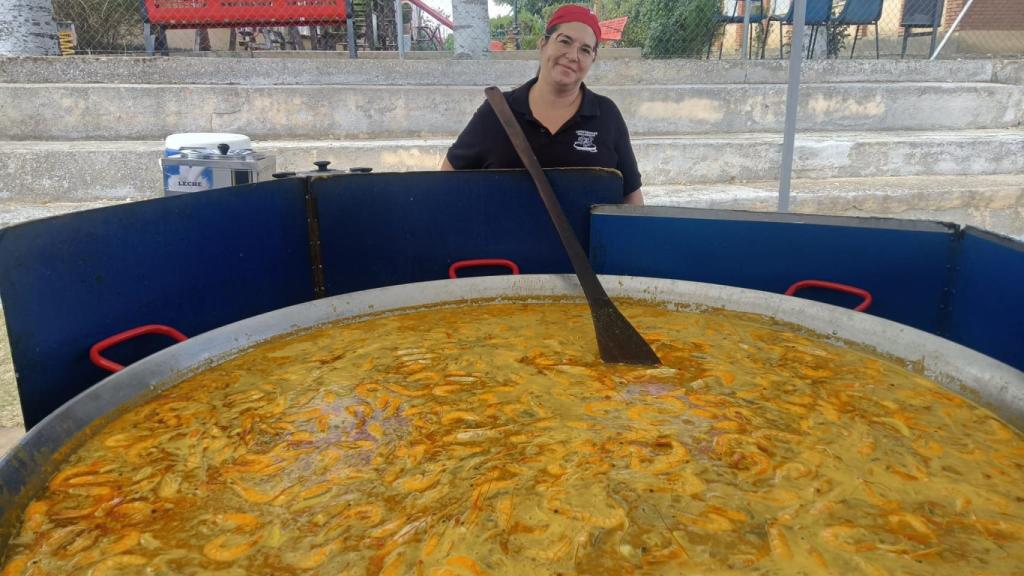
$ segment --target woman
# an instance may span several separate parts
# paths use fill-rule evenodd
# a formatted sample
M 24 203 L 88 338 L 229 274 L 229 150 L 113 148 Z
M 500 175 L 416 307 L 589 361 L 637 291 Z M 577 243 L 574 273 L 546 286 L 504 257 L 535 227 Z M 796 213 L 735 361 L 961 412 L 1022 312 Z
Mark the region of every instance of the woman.
M 641 180 L 625 123 L 616 105 L 609 98 L 592 93 L 582 82 L 596 59 L 600 30 L 597 18 L 588 8 L 575 5 L 565 5 L 556 10 L 548 22 L 540 47 L 540 65 L 537 77 L 504 95 L 524 131 L 542 167 L 600 167 L 617 169 L 623 175 L 625 203 L 642 204 Z M 490 105 L 485 101 L 449 150 L 441 170 L 522 168 L 523 165 Z

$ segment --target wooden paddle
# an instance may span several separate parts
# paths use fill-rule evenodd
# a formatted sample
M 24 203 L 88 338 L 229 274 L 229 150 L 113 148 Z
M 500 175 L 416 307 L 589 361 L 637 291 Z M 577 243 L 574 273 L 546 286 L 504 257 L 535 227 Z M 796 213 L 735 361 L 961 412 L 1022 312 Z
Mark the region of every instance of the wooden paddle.
M 532 149 L 500 90 L 492 86 L 485 90 L 487 98 L 498 117 L 517 152 L 533 179 L 582 287 L 590 308 L 600 355 L 604 362 L 643 365 L 659 365 L 660 361 L 654 351 L 610 299 L 593 270 L 585 253 L 569 223 Z

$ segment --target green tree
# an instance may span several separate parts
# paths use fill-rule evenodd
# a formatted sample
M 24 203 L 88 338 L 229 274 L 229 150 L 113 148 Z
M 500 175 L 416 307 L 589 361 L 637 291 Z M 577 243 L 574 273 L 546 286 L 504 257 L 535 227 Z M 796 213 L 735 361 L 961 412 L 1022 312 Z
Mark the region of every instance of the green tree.
M 142 22 L 140 12 L 140 4 L 138 0 L 52 0 L 53 8 L 56 19 L 74 22 L 79 52 L 120 52 L 142 49 Z
M 640 18 L 644 27 L 642 45 L 644 55 L 653 58 L 682 57 L 697 56 L 704 50 L 711 35 L 715 32 L 715 18 L 720 12 L 720 0 L 644 0 L 640 10 Z
M 842 26 L 829 23 L 826 27 L 829 42 L 828 57 L 833 58 L 838 58 L 840 53 L 845 48 L 846 43 L 850 36 L 849 26 Z
M 495 4 L 513 7 L 518 3 L 520 20 L 524 14 L 528 14 L 539 17 L 545 15 L 545 10 L 548 10 L 547 15 L 549 16 L 556 6 L 573 3 L 590 6 L 591 2 L 583 0 L 576 2 L 569 0 L 495 0 Z M 547 18 L 542 20 L 546 22 Z
M 520 36 L 520 45 L 522 49 L 527 50 L 537 48 L 544 31 L 544 21 L 532 14 L 520 14 L 519 20 Z M 513 17 L 509 15 L 490 19 L 491 37 L 498 40 L 504 41 L 512 31 L 513 25 Z

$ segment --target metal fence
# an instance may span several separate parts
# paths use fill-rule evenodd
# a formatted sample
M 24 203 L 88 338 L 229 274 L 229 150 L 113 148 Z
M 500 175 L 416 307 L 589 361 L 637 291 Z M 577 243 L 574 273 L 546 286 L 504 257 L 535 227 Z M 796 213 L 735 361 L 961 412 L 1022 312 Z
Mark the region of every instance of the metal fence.
M 413 0 L 37 0 L 51 3 L 59 29 L 61 53 L 108 53 L 295 50 L 377 52 L 414 57 L 430 52 L 479 57 L 486 53 L 535 50 L 548 16 L 563 0 Z M 805 51 L 807 58 L 920 58 L 932 56 L 944 36 L 949 35 L 939 57 L 1024 57 L 1024 3 L 1020 0 L 808 0 Z M 632 48 L 648 58 L 785 58 L 792 46 L 793 20 L 790 0 L 586 0 L 602 21 L 606 47 Z

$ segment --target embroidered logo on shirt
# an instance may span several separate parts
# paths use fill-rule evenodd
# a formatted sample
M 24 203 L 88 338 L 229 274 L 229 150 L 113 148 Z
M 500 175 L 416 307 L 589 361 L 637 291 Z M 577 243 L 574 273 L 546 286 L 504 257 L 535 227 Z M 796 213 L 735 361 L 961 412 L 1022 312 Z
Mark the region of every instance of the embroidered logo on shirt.
M 573 145 L 575 149 L 588 152 L 595 153 L 597 152 L 597 148 L 594 142 L 594 140 L 598 134 L 598 132 L 587 131 L 583 130 L 576 130 L 577 138 Z

